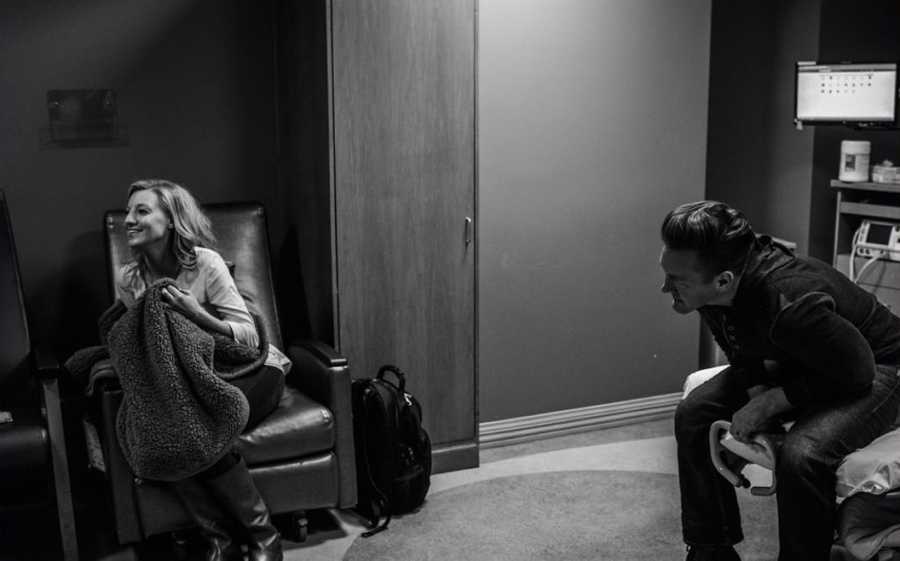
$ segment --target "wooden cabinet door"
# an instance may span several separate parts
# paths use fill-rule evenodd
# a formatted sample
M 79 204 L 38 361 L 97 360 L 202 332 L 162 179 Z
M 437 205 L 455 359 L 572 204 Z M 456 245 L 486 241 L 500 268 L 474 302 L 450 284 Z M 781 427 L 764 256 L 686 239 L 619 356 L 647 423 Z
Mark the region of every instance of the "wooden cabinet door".
M 436 471 L 477 465 L 477 422 L 475 356 L 475 259 L 474 226 L 467 226 L 475 211 L 475 0 L 333 0 L 331 15 L 331 57 L 333 121 L 333 169 L 338 339 L 339 350 L 349 359 L 354 377 L 372 377 L 383 363 L 395 364 L 408 373 L 408 386 L 423 405 L 425 426 L 434 442 Z

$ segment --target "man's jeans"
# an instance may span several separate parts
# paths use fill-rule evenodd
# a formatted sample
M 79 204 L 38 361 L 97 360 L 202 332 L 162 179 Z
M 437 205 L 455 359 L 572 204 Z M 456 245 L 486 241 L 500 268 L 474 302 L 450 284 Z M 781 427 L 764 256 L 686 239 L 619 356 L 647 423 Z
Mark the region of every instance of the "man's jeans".
M 825 410 L 797 412 L 795 423 L 786 436 L 778 457 L 776 466 L 780 550 L 779 561 L 828 561 L 834 531 L 836 470 L 843 458 L 885 432 L 895 420 L 900 400 L 900 382 L 896 366 L 878 366 L 870 395 L 834 405 Z M 679 479 L 681 491 L 683 536 L 686 543 L 693 546 L 735 544 L 743 539 L 734 487 L 717 473 L 710 459 L 708 432 L 711 423 L 722 418 L 727 420 L 748 401 L 746 389 L 730 367 L 694 389 L 679 405 L 675 417 L 675 433 L 678 446 Z

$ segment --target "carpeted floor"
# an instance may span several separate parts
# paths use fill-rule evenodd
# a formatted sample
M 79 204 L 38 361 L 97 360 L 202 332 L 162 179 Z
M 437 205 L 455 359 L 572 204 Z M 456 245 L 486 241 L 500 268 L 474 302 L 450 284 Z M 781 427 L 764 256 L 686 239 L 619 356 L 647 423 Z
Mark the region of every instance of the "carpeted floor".
M 507 476 L 455 487 L 430 495 L 426 504 L 419 512 L 393 521 L 389 530 L 370 538 L 357 538 L 344 556 L 345 561 L 362 561 L 467 559 L 473 561 L 574 560 L 632 561 L 638 558 L 662 561 L 684 559 L 684 548 L 681 538 L 677 478 L 669 474 L 616 471 L 563 471 Z M 777 555 L 774 537 L 777 533 L 773 499 L 752 497 L 742 492 L 740 497 L 746 540 L 740 547 L 744 561 L 771 560 Z
M 348 511 L 318 511 L 311 514 L 309 539 L 303 543 L 286 542 L 285 561 L 402 561 L 460 559 L 478 561 L 584 559 L 610 561 L 643 559 L 682 561 L 685 550 L 681 540 L 674 440 L 671 435 L 670 419 L 482 451 L 480 468 L 434 475 L 426 504 L 419 512 L 394 519 L 388 530 L 368 539 L 359 536 L 365 529 L 361 520 Z M 777 537 L 774 499 L 756 498 L 739 491 L 746 540 L 738 546 L 744 561 L 774 560 Z M 140 561 L 173 560 L 171 542 L 163 537 L 140 548 Z M 134 561 L 135 556 L 118 551 L 102 559 Z
M 685 548 L 681 540 L 674 440 L 671 435 L 671 419 L 482 451 L 480 468 L 434 475 L 427 502 L 419 512 L 394 519 L 389 530 L 366 540 L 361 520 L 344 512 L 331 511 L 332 525 L 329 530 L 313 532 L 305 544 L 288 544 L 285 561 L 438 560 L 448 559 L 497 560 L 542 559 L 643 560 L 684 560 Z M 773 498 L 759 498 L 738 492 L 745 523 L 745 541 L 737 547 L 745 561 L 774 560 L 777 544 L 775 504 Z M 755 479 L 751 473 L 751 481 L 766 483 L 765 476 Z

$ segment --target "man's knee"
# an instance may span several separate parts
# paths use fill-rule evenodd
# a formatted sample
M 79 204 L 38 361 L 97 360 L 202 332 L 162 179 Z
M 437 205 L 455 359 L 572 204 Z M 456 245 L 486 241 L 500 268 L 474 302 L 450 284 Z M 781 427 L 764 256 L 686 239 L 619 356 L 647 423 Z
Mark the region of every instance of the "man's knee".
M 776 473 L 779 478 L 802 476 L 812 474 L 823 468 L 829 467 L 827 457 L 821 444 L 814 439 L 804 435 L 793 435 L 789 432 L 783 443 L 778 455 L 778 459 L 776 463 Z
M 683 397 L 676 408 L 674 421 L 676 438 L 680 441 L 701 436 L 705 439 L 711 424 L 718 420 L 730 420 L 732 413 L 722 405 L 723 398 L 721 394 L 724 389 L 721 385 L 714 383 L 713 379 L 719 380 L 718 375 L 728 367 L 722 366 L 697 371 L 689 375 L 685 381 Z
M 683 437 L 692 435 L 699 431 L 706 433 L 709 429 L 710 425 L 716 420 L 702 400 L 692 399 L 689 397 L 681 401 L 676 408 L 674 419 L 674 426 L 676 439 Z
M 692 373 L 687 376 L 683 385 L 682 400 L 688 397 L 692 391 L 722 372 L 727 369 L 727 365 L 698 370 Z

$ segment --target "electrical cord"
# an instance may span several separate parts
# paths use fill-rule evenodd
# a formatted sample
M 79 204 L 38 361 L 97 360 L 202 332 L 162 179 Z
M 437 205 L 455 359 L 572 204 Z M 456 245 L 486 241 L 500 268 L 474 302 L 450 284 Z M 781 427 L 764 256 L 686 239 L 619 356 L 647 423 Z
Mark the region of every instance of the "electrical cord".
M 860 269 L 854 282 L 857 283 L 861 280 L 864 272 L 873 264 L 881 258 L 877 255 L 872 257 L 865 263 L 863 265 Z
M 851 253 L 849 257 L 848 276 L 853 282 L 858 284 L 862 277 L 865 271 L 881 258 L 884 252 L 877 250 L 872 250 L 872 256 L 862 265 L 857 273 L 854 273 L 856 255 L 859 248 L 858 246 L 862 231 L 862 225 L 855 232 L 852 240 L 851 249 Z

